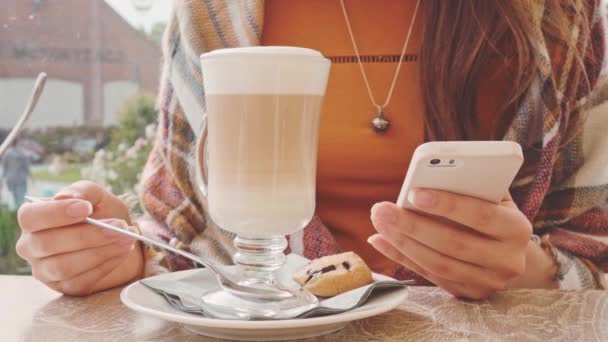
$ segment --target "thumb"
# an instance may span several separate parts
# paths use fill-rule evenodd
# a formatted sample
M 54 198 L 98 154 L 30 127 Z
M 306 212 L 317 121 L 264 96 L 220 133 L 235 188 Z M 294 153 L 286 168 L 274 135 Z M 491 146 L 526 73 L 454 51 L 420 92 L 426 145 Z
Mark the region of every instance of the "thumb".
M 94 208 L 94 212 L 91 217 L 96 219 L 109 218 L 116 218 L 124 220 L 130 223 L 130 219 L 129 210 L 123 202 L 99 185 L 90 181 L 79 181 L 61 190 L 58 194 L 53 197 L 57 200 L 75 198 L 90 202 Z
M 73 198 L 85 200 L 89 202 L 94 206 L 95 206 L 101 203 L 106 195 L 106 191 L 99 185 L 90 181 L 79 181 L 68 186 L 60 191 L 52 198 L 56 200 L 71 199 Z

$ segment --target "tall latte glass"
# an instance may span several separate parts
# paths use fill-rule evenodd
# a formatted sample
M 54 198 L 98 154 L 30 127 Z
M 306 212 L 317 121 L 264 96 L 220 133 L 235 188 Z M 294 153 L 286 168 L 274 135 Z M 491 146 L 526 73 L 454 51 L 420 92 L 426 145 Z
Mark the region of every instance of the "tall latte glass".
M 292 47 L 250 47 L 218 50 L 201 56 L 206 108 L 206 125 L 199 137 L 198 152 L 201 187 L 207 196 L 209 216 L 221 228 L 236 235 L 234 242 L 237 252 L 233 257 L 244 282 L 258 286 L 279 286 L 276 279 L 285 261 L 286 236 L 305 227 L 314 215 L 317 150 L 320 113 L 331 63 L 317 51 Z M 270 303 L 242 298 L 227 291 L 217 291 L 204 296 L 205 303 L 223 315 L 235 310 L 239 311 L 236 316 L 243 317 L 250 311 L 260 312 L 283 311 L 304 305 L 297 297 Z

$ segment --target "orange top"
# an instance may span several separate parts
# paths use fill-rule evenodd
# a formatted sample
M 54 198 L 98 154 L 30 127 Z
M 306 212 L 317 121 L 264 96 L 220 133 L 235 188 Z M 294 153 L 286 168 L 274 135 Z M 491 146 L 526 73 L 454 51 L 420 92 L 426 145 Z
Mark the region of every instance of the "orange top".
M 386 115 L 392 125 L 384 136 L 374 132 L 369 124 L 376 113 L 366 89 L 338 0 L 266 0 L 264 31 L 262 41 L 263 45 L 282 45 L 308 47 L 320 51 L 333 62 L 323 108 L 320 133 L 317 181 L 317 213 L 334 235 L 343 251 L 351 250 L 361 255 L 376 272 L 391 273 L 397 265 L 384 257 L 366 242 L 367 238 L 376 232 L 370 220 L 370 208 L 374 203 L 382 201 L 396 201 L 413 152 L 423 141 L 423 105 L 416 56 L 421 45 L 423 16 L 420 9 L 406 53 L 415 56 L 407 58 L 401 69 L 391 101 L 386 109 Z M 362 56 L 386 56 L 382 61 L 369 57 L 364 64 L 376 103 L 384 104 L 415 7 L 416 0 L 346 0 L 346 5 L 355 37 Z M 493 111 L 499 107 L 490 103 L 480 103 L 481 125 L 489 134 L 494 118 Z M 493 99 L 500 98 L 500 89 L 494 86 L 486 98 Z

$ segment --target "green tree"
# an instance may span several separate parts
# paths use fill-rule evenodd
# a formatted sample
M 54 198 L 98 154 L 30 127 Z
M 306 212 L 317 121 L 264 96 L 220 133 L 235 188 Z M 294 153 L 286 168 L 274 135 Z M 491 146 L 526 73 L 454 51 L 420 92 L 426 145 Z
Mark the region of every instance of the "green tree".
M 17 255 L 15 250 L 15 246 L 20 234 L 20 230 L 18 225 L 16 212 L 8 210 L 5 206 L 0 205 L 0 274 L 25 274 L 29 273 L 29 268 L 26 262 Z
M 145 129 L 148 125 L 156 122 L 158 114 L 155 104 L 155 98 L 146 94 L 137 94 L 128 100 L 118 114 L 118 124 L 111 134 L 111 148 L 115 149 L 118 145 L 123 144 L 127 146 L 132 146 L 137 139 L 145 135 Z
M 108 185 L 115 194 L 137 193 L 137 185 L 151 149 L 154 138 L 154 126 L 157 120 L 158 112 L 155 106 L 155 99 L 151 96 L 143 94 L 137 94 L 126 102 L 118 114 L 118 123 L 111 133 L 111 141 L 107 149 L 103 151 L 104 169 L 102 180 L 97 180 Z M 152 133 L 145 131 L 152 128 Z
M 162 39 L 164 32 L 166 28 L 166 23 L 164 22 L 158 22 L 153 25 L 148 34 L 147 34 L 149 38 L 159 46 L 163 45 L 162 44 Z

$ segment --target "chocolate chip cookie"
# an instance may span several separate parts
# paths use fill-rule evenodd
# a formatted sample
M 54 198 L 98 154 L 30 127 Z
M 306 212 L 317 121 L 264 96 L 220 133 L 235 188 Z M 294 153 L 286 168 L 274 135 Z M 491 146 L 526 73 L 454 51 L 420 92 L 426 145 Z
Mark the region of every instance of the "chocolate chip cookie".
M 342 254 L 332 255 L 313 260 L 303 269 L 294 275 L 294 280 L 303 287 L 315 295 L 323 297 L 331 297 L 363 286 L 369 284 L 373 281 L 371 271 L 364 261 L 354 252 L 347 252 Z

